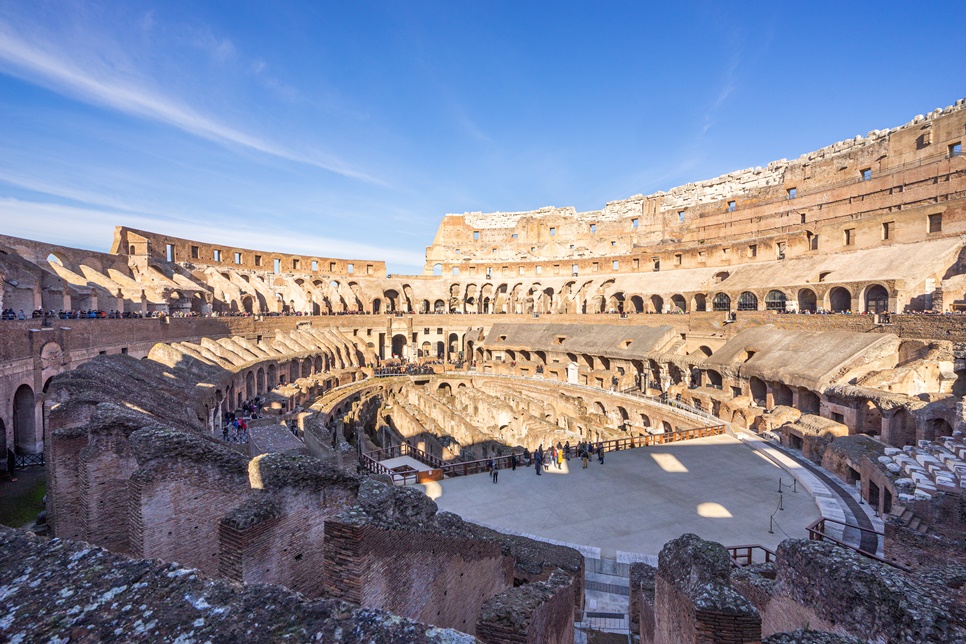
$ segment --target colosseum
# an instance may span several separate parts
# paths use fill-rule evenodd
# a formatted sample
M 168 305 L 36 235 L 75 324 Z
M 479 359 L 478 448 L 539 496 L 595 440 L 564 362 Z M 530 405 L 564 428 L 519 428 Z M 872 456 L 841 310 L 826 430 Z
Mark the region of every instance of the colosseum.
M 136 639 L 189 641 L 270 640 L 373 642 L 721 642 L 966 642 L 966 156 L 965 98 L 948 107 L 800 156 L 580 212 L 572 208 L 445 215 L 426 253 L 423 275 L 387 275 L 384 260 L 295 255 L 186 239 L 118 226 L 108 254 L 0 235 L 3 319 L 0 323 L 0 447 L 14 473 L 46 478 L 46 509 L 30 531 L 0 528 L 0 639 L 7 641 Z M 556 523 L 543 509 L 579 505 L 591 521 L 578 527 L 570 514 Z M 581 476 L 591 493 L 565 487 Z

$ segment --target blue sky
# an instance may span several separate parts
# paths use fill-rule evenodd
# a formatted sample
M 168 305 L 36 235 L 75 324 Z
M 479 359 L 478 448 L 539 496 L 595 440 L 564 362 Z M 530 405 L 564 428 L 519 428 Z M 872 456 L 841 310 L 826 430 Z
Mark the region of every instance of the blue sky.
M 0 233 L 107 251 L 116 224 L 217 243 L 325 256 L 386 260 L 391 272 L 418 273 L 442 215 L 449 212 L 528 210 L 550 205 L 596 210 L 608 202 L 798 155 L 842 139 L 895 125 L 966 96 L 966 55 L 961 48 L 966 2 L 661 3 L 412 2 L 62 2 L 0 0 Z

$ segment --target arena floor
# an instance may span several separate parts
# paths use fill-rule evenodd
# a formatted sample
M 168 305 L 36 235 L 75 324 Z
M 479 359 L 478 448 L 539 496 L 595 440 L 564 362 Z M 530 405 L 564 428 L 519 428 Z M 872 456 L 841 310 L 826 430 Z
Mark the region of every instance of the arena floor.
M 454 512 L 467 520 L 499 529 L 599 550 L 598 557 L 623 559 L 622 553 L 657 554 L 665 542 L 687 532 L 728 545 L 762 544 L 773 549 L 786 537 L 807 537 L 805 527 L 821 516 L 814 500 L 799 484 L 797 494 L 786 487 L 779 512 L 779 478 L 791 487 L 792 475 L 727 434 L 687 442 L 608 453 L 602 466 L 594 458 L 585 471 L 577 458 L 565 463 L 560 471 L 552 467 L 538 477 L 532 467 L 500 471 L 497 485 L 485 473 L 421 486 L 442 510 Z M 769 517 L 774 513 L 774 534 L 769 534 Z

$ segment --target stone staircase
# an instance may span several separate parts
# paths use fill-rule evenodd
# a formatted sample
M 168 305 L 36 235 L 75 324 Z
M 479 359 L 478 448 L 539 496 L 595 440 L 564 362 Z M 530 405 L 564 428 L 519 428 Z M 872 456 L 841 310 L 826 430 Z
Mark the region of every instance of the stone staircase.
M 920 518 L 916 516 L 912 510 L 904 506 L 898 505 L 894 505 L 892 511 L 891 516 L 897 519 L 901 525 L 919 533 L 919 534 L 926 535 L 930 533 L 930 528 Z

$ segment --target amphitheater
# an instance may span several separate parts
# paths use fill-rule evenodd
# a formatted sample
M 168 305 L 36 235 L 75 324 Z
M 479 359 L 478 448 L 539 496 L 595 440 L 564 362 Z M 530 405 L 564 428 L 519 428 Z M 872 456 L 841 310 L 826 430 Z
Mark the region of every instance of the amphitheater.
M 578 213 L 572 208 L 445 215 L 427 252 L 423 275 L 387 275 L 384 261 L 283 254 L 118 227 L 108 254 L 1 235 L 0 448 L 22 467 L 42 467 L 47 486 L 45 524 L 29 531 L 0 528 L 0 639 L 5 641 L 134 639 L 191 641 L 502 642 L 966 642 L 966 316 L 966 98 L 890 129 L 878 130 L 804 155 Z M 543 470 L 525 457 L 566 445 L 572 449 Z M 589 444 L 589 467 L 578 455 Z

